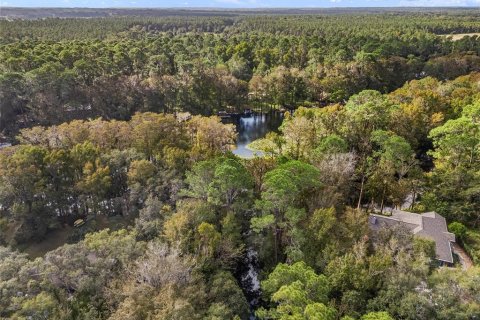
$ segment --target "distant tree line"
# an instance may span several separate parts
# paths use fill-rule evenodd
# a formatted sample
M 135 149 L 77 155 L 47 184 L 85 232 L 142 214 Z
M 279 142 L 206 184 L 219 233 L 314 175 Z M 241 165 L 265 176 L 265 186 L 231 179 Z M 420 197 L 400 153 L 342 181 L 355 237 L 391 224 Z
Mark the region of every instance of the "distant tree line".
M 450 79 L 480 69 L 480 41 L 476 35 L 455 41 L 437 34 L 479 31 L 476 10 L 469 15 L 452 10 L 449 14 L 429 13 L 397 13 L 322 15 L 210 17 L 126 17 L 86 19 L 59 19 L 0 21 L 1 40 L 0 55 L 0 130 L 11 137 L 20 128 L 35 125 L 51 125 L 74 119 L 102 116 L 106 119 L 128 119 L 137 111 L 169 112 L 180 111 L 209 115 L 228 106 L 239 107 L 250 105 L 298 107 L 327 104 L 333 102 L 344 102 L 352 95 L 366 89 L 373 89 L 385 93 L 400 87 L 405 81 L 431 76 L 441 79 Z

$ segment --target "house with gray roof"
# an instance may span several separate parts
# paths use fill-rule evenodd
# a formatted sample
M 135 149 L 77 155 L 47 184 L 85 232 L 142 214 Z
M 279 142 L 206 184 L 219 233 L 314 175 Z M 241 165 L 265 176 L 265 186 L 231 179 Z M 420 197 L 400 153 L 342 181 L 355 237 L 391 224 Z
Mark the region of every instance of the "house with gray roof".
M 436 259 L 444 263 L 453 264 L 453 260 L 452 245 L 455 241 L 455 234 L 448 232 L 447 226 L 445 218 L 435 212 L 428 212 L 420 214 L 397 210 L 392 210 L 391 215 L 370 214 L 369 219 L 369 228 L 374 231 L 379 230 L 382 228 L 394 227 L 400 225 L 404 227 L 414 235 L 426 238 L 434 241 L 435 245 Z

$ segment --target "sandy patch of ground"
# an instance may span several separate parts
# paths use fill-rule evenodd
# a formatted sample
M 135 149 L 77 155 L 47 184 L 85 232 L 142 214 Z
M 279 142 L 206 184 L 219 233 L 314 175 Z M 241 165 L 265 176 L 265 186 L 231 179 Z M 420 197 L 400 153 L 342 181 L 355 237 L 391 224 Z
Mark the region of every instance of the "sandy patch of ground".
M 472 267 L 473 267 L 473 262 L 472 260 L 461 246 L 456 243 L 452 243 L 452 248 L 454 253 L 458 256 L 463 269 L 466 270 Z
M 467 36 L 480 36 L 480 33 L 464 33 L 460 34 L 444 34 L 439 36 L 446 37 L 451 37 L 453 41 L 456 41 L 461 39 Z

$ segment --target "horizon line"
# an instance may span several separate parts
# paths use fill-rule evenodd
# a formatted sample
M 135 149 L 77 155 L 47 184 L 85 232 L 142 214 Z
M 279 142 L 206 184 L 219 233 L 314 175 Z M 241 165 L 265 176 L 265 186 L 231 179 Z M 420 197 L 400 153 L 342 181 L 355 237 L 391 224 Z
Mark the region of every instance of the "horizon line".
M 323 7 L 319 6 L 303 7 L 292 7 L 288 6 L 278 7 L 231 7 L 211 6 L 213 7 L 205 6 L 180 6 L 158 7 L 152 7 L 148 6 L 142 7 L 125 6 L 115 7 L 89 7 L 75 6 L 71 7 L 53 6 L 4 6 L 0 5 L 0 10 L 3 9 L 144 9 L 167 10 L 175 9 L 176 10 L 180 9 L 193 10 L 227 10 L 231 11 L 242 10 L 276 10 L 293 9 L 300 10 L 323 9 L 372 9 L 405 8 L 420 9 L 418 8 L 433 9 L 456 9 L 473 8 L 480 9 L 480 5 L 465 5 L 461 6 L 457 5 L 447 6 L 404 6 L 400 5 L 396 6 L 355 6 Z

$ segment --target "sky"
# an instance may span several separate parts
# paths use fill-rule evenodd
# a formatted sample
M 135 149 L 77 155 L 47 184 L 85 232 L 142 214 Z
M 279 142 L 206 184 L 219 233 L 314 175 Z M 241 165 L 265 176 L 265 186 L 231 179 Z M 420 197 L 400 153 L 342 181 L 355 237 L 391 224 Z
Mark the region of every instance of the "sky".
M 457 7 L 464 6 L 480 6 L 480 0 L 0 0 L 0 6 L 29 7 L 87 7 L 91 8 L 122 7 L 137 7 L 142 8 L 149 7 L 162 8 L 171 7 L 238 8 L 297 7 L 319 7 L 323 8 L 334 7 L 397 7 L 406 6 L 410 7 L 421 6 L 429 7 L 434 6 L 453 6 Z

